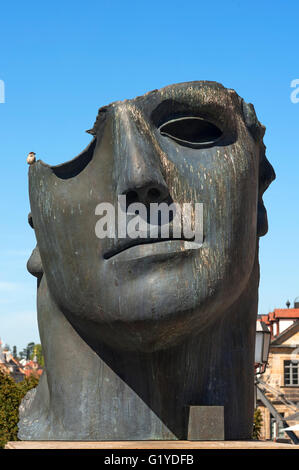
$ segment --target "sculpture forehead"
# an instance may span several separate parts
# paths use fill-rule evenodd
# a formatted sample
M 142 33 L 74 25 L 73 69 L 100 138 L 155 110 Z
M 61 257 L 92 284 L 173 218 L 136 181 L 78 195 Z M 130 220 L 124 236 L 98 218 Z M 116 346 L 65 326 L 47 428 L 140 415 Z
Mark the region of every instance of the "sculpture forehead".
M 119 103 L 130 103 L 132 104 L 145 102 L 146 103 L 155 98 L 166 99 L 181 99 L 206 101 L 208 100 L 212 101 L 217 100 L 223 96 L 223 97 L 235 92 L 233 90 L 227 89 L 222 85 L 216 82 L 204 81 L 194 81 L 192 82 L 187 82 L 169 85 L 163 88 L 150 91 L 133 99 L 125 100 L 122 102 L 115 102 L 111 105 L 116 105 Z
M 105 113 L 117 110 L 132 112 L 134 118 L 134 109 L 138 108 L 144 111 L 154 111 L 160 104 L 167 103 L 171 112 L 171 105 L 181 105 L 180 109 L 175 109 L 180 112 L 189 111 L 200 112 L 199 107 L 213 107 L 215 111 L 226 110 L 228 114 L 231 108 L 240 108 L 241 99 L 234 90 L 226 88 L 218 82 L 206 81 L 193 81 L 169 85 L 163 88 L 154 90 L 132 99 L 128 99 L 121 101 L 116 101 L 104 106 L 99 109 L 97 119 L 93 128 L 87 132 L 95 135 L 98 123 Z M 158 109 L 156 114 L 163 116 L 163 112 L 168 110 L 162 107 Z

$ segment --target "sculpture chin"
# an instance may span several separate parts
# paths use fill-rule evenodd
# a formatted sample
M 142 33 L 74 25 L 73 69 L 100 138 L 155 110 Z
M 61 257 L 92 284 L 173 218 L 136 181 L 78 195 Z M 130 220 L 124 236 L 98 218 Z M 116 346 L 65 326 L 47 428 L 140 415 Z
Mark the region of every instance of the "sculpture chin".
M 208 325 L 206 321 L 201 327 L 197 324 L 196 328 L 190 326 L 190 318 L 193 318 L 199 312 L 193 311 L 186 311 L 177 313 L 168 312 L 159 322 L 151 320 L 127 321 L 113 321 L 109 323 L 83 322 L 65 314 L 66 317 L 74 328 L 89 346 L 93 349 L 98 352 L 101 345 L 104 345 L 112 350 L 117 350 L 130 351 L 135 354 L 139 352 L 146 353 L 151 353 L 172 348 L 187 340 L 190 336 L 200 333 Z M 178 324 L 180 328 L 178 332 L 177 328 Z
M 182 343 L 192 336 L 202 333 L 209 327 L 224 317 L 226 312 L 242 293 L 243 289 L 234 289 L 234 295 L 229 293 L 229 289 L 223 291 L 220 284 L 215 284 L 207 296 L 203 291 L 195 291 L 187 287 L 180 290 L 180 297 L 177 296 L 177 287 L 168 283 L 164 283 L 160 280 L 160 292 L 156 291 L 156 297 L 160 297 L 161 301 L 152 302 L 153 296 L 144 285 L 142 298 L 138 296 L 128 296 L 129 290 L 124 286 L 119 286 L 119 294 L 123 307 L 109 315 L 109 311 L 114 308 L 114 304 L 109 305 L 109 301 L 106 302 L 106 310 L 100 315 L 94 311 L 92 315 L 83 317 L 72 312 L 63 310 L 66 317 L 79 334 L 96 352 L 101 343 L 112 349 L 149 353 L 172 348 Z M 165 299 L 169 300 L 165 306 Z

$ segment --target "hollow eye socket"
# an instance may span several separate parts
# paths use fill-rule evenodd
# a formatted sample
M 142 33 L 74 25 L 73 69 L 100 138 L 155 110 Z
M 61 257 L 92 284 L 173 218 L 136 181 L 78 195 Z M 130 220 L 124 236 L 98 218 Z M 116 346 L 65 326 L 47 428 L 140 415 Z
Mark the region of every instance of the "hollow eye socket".
M 166 136 L 183 145 L 194 148 L 210 146 L 220 139 L 223 133 L 216 125 L 202 118 L 196 117 L 183 117 L 166 122 L 159 128 L 161 135 Z

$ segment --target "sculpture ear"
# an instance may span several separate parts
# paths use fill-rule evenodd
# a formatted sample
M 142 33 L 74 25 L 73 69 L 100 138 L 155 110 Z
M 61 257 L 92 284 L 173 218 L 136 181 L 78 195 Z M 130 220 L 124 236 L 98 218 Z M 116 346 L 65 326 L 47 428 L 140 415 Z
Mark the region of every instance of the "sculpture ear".
M 43 270 L 41 259 L 39 251 L 38 246 L 36 245 L 27 263 L 27 268 L 28 272 L 39 279 L 40 280 L 42 276 L 44 271 Z M 34 229 L 34 227 L 31 213 L 29 213 L 28 216 L 28 222 L 30 226 Z
M 32 253 L 27 263 L 27 268 L 28 272 L 39 279 L 40 280 L 42 276 L 44 271 L 43 270 L 41 259 L 38 247 L 37 245 L 32 252 Z
M 268 229 L 268 225 L 267 212 L 263 202 L 262 196 L 271 183 L 276 177 L 275 172 L 272 166 L 268 160 L 265 155 L 265 144 L 261 143 L 262 148 L 261 149 L 260 163 L 259 176 L 259 193 L 258 200 L 257 223 L 257 234 L 259 237 L 263 236 L 267 233 Z
M 267 212 L 262 199 L 258 201 L 257 220 L 257 236 L 260 237 L 265 236 L 268 231 L 268 223 Z
M 260 149 L 259 178 L 258 209 L 257 207 L 257 236 L 260 237 L 265 235 L 268 230 L 268 225 L 267 212 L 262 199 L 263 194 L 276 177 L 273 167 L 265 156 L 265 152 L 266 148 L 263 142 L 263 138 L 265 133 L 265 127 L 258 121 L 254 107 L 251 103 L 246 103 L 243 99 L 242 104 L 242 109 L 244 120 L 248 129 L 255 140 Z

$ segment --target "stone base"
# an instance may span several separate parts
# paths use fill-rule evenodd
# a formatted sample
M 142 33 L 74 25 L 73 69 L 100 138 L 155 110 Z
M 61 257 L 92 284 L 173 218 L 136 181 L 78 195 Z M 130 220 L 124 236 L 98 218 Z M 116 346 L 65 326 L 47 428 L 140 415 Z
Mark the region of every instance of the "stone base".
M 5 449 L 113 449 L 111 450 L 120 449 L 188 449 L 288 449 L 299 450 L 299 446 L 283 443 L 279 443 L 271 441 L 13 441 L 6 444 Z

